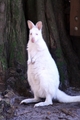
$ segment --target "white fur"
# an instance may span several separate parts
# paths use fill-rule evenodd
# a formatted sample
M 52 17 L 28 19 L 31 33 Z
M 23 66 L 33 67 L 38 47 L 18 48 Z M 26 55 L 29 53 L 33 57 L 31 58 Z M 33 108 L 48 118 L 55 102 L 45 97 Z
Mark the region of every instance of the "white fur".
M 59 75 L 57 67 L 55 62 L 51 56 L 48 49 L 46 44 L 42 36 L 42 22 L 40 21 L 35 25 L 30 21 L 28 21 L 28 26 L 30 30 L 29 36 L 29 40 L 27 48 L 28 52 L 28 69 L 27 73 L 28 77 L 28 81 L 34 94 L 34 98 L 32 99 L 26 99 L 21 101 L 21 103 L 27 103 L 36 102 L 40 103 L 35 104 L 35 108 L 37 106 L 41 106 L 50 105 L 52 104 L 52 100 L 53 98 L 59 100 L 61 102 L 80 102 L 80 96 L 70 96 L 66 94 L 60 90 L 59 90 L 58 86 L 59 88 Z M 40 102 L 40 98 L 45 98 L 45 100 L 44 102 Z

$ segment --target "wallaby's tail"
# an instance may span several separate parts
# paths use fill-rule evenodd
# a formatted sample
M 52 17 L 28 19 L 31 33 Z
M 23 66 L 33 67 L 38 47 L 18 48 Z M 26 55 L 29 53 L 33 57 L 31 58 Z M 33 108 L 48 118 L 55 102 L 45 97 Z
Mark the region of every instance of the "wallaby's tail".
M 59 102 L 67 103 L 74 102 L 80 102 L 80 96 L 72 96 L 68 95 L 62 91 L 58 89 L 57 92 L 57 96 L 56 97 Z

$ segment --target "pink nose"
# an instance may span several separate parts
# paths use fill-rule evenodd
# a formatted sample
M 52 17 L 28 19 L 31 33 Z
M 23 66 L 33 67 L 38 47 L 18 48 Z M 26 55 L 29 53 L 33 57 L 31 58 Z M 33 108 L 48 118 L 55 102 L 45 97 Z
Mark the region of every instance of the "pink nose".
M 35 41 L 34 37 L 33 39 L 32 37 L 31 42 L 34 43 Z

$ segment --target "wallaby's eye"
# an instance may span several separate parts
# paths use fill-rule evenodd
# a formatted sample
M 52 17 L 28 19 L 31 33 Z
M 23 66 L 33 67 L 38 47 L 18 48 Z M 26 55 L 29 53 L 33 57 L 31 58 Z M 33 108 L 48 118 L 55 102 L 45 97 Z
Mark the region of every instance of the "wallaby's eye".
M 32 35 L 32 33 L 29 34 Z
M 38 35 L 38 33 L 35 34 Z

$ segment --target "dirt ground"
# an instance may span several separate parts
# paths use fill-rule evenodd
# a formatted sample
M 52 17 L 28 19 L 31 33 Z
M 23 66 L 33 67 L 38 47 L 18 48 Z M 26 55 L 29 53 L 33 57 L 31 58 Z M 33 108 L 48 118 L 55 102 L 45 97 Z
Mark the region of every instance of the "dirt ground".
M 17 109 L 16 109 L 13 117 L 8 120 L 74 120 L 72 119 L 76 120 L 80 120 L 80 105 L 79 103 L 63 104 L 59 103 L 55 103 L 51 106 L 43 107 L 34 108 L 33 105 L 19 105 Z
M 24 99 L 24 97 L 22 96 L 20 96 L 16 94 L 15 95 L 13 91 L 9 91 L 8 93 L 4 95 L 4 97 L 1 96 L 0 99 L 0 120 L 80 120 L 80 103 L 70 103 L 64 104 L 66 103 L 60 103 L 56 101 L 53 101 L 53 105 L 52 106 L 38 107 L 34 108 L 34 104 L 30 104 L 26 105 L 24 104 L 20 105 L 20 101 Z M 77 95 L 77 94 L 79 95 L 80 94 L 80 90 L 75 90 L 70 88 L 65 92 L 70 94 L 73 93 L 72 95 Z

